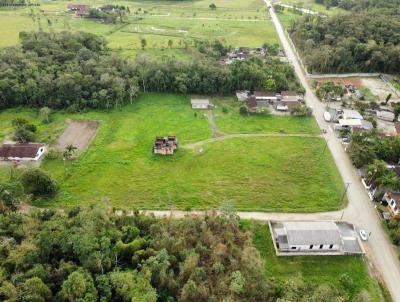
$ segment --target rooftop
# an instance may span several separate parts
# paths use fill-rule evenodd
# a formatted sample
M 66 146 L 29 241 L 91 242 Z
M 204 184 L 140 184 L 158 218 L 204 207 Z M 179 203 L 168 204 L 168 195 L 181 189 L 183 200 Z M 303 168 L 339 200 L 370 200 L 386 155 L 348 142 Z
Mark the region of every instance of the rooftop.
M 43 144 L 5 144 L 0 147 L 0 157 L 3 158 L 13 157 L 24 158 L 35 158 L 40 148 L 44 146 Z
M 288 239 L 288 243 L 291 245 L 299 245 L 322 244 L 341 244 L 341 238 L 339 230 L 335 222 L 328 221 L 298 221 L 294 222 L 284 222 L 283 225 L 286 230 Z

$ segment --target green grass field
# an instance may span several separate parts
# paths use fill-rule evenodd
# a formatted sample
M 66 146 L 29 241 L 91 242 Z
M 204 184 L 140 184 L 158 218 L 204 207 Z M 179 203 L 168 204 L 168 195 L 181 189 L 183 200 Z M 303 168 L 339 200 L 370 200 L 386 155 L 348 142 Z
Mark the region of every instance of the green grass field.
M 368 273 L 367 266 L 362 257 L 350 256 L 307 256 L 285 257 L 276 257 L 269 229 L 267 224 L 263 223 L 245 221 L 241 223 L 248 229 L 250 229 L 253 235 L 253 241 L 265 262 L 265 273 L 269 278 L 273 278 L 277 280 L 284 281 L 291 277 L 301 274 L 306 280 L 316 284 L 321 284 L 326 283 L 339 288 L 339 277 L 343 274 L 349 275 L 353 281 L 352 294 L 357 295 L 361 290 L 366 289 L 371 294 L 372 300 L 377 302 L 390 301 L 383 296 L 382 291 L 377 281 L 371 278 Z
M 188 97 L 164 94 L 148 94 L 140 96 L 132 105 L 108 112 L 91 112 L 73 115 L 57 112 L 52 115 L 53 122 L 46 126 L 37 121 L 39 128 L 38 136 L 49 142 L 54 141 L 54 136 L 59 135 L 67 118 L 101 120 L 101 126 L 95 139 L 86 153 L 80 155 L 78 159 L 66 164 L 60 159 L 43 161 L 42 167 L 53 175 L 60 185 L 60 192 L 55 199 L 41 200 L 35 204 L 43 206 L 68 207 L 79 205 L 99 205 L 103 203 L 122 208 L 166 209 L 173 207 L 184 209 L 196 209 L 215 208 L 227 201 L 232 201 L 239 210 L 248 210 L 302 212 L 333 210 L 342 207 L 341 199 L 343 184 L 330 154 L 321 138 L 309 137 L 253 137 L 229 139 L 204 145 L 194 151 L 184 148 L 185 144 L 201 141 L 211 136 L 211 130 L 202 112 L 192 110 Z M 153 140 L 156 135 L 177 135 L 180 141 L 180 149 L 174 156 L 166 157 L 152 155 L 151 149 Z M 257 120 L 265 132 L 274 131 L 275 125 L 291 125 L 290 119 L 277 117 Z M 30 110 L 7 111 L 0 113 L 0 119 L 5 126 L 17 111 L 19 116 L 25 116 L 34 121 L 35 114 Z M 229 124 L 242 124 L 238 129 L 252 129 L 256 123 L 252 120 L 233 119 Z M 0 129 L 0 136 L 4 137 L 12 130 L 7 126 Z M 304 131 L 303 127 L 291 126 L 293 132 Z M 315 125 L 311 118 L 308 123 Z
M 211 41 L 218 39 L 228 45 L 254 47 L 262 45 L 264 42 L 279 43 L 274 27 L 268 16 L 264 3 L 260 0 L 245 0 L 235 1 L 219 0 L 213 1 L 218 8 L 212 11 L 209 7 L 210 2 L 205 0 L 193 1 L 133 1 L 123 1 L 111 2 L 115 4 L 124 5 L 130 8 L 131 14 L 125 19 L 124 23 L 108 24 L 100 23 L 94 20 L 77 18 L 73 14 L 66 11 L 67 1 L 42 1 L 40 7 L 9 9 L 0 9 L 0 47 L 17 45 L 19 32 L 35 30 L 56 31 L 66 30 L 91 32 L 105 37 L 111 48 L 127 56 L 132 57 L 144 52 L 158 58 L 173 56 L 184 59 L 190 59 L 194 54 L 185 45 L 191 46 L 195 40 L 206 40 Z M 78 3 L 87 4 L 96 7 L 111 3 L 108 1 L 98 0 L 94 1 L 83 0 Z M 141 50 L 140 39 L 145 38 L 147 42 L 146 50 Z M 167 46 L 170 39 L 173 43 L 171 47 Z
M 277 115 L 261 116 L 254 115 L 248 116 L 243 116 L 238 114 L 241 103 L 233 98 L 214 98 L 212 101 L 216 106 L 214 114 L 217 125 L 220 130 L 225 133 L 256 133 L 275 132 L 294 133 L 317 134 L 321 133 L 314 118 L 307 118 L 291 116 L 275 116 Z

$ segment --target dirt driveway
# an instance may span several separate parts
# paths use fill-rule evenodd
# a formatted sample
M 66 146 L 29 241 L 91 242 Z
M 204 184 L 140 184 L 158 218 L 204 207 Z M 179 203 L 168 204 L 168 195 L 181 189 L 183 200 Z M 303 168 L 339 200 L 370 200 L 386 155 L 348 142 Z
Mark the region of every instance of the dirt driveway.
M 99 125 L 99 121 L 85 120 L 70 120 L 67 127 L 59 139 L 56 147 L 58 151 L 63 151 L 67 145 L 71 144 L 76 147 L 78 151 L 84 150 L 89 144 L 94 136 Z

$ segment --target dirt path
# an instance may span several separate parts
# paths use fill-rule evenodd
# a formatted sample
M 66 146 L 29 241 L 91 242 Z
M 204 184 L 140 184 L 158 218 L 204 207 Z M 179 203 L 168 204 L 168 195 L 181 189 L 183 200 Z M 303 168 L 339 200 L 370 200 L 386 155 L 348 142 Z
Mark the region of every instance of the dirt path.
M 215 143 L 213 142 L 222 141 L 228 139 L 236 138 L 257 137 L 306 137 L 315 138 L 322 137 L 321 135 L 299 134 L 295 134 L 273 133 L 239 133 L 237 134 L 224 134 L 220 136 L 189 144 L 188 144 L 181 146 L 181 147 L 185 149 L 189 149 L 193 150 L 202 146 L 206 144 Z
M 207 113 L 207 119 L 212 132 L 212 137 L 215 138 L 220 137 L 225 135 L 224 133 L 219 130 L 216 124 L 212 110 L 208 110 Z

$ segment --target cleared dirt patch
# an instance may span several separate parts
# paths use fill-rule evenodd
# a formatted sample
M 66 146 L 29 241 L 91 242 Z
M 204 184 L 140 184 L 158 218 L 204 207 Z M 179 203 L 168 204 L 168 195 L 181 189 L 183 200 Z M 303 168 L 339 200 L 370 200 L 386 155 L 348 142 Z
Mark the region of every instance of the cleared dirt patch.
M 321 82 L 329 82 L 340 83 L 344 85 L 346 85 L 351 84 L 356 86 L 357 87 L 362 86 L 362 80 L 359 78 L 323 78 L 319 79 L 315 79 L 316 81 Z
M 83 120 L 85 121 L 77 120 L 72 120 L 68 122 L 68 126 L 60 137 L 56 148 L 60 151 L 63 151 L 67 145 L 71 144 L 76 147 L 78 152 L 85 149 L 91 141 L 94 136 L 99 125 L 99 122 L 90 120 Z

